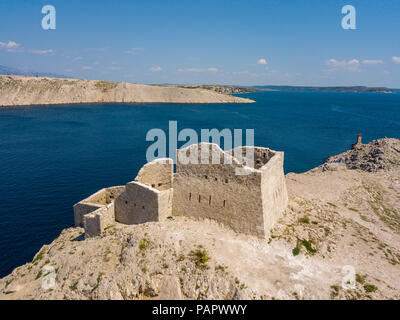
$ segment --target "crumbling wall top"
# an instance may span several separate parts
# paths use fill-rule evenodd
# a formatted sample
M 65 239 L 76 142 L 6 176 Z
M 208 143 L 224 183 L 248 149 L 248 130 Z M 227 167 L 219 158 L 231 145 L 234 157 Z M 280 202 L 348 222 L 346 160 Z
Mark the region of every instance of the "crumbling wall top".
M 135 179 L 135 182 L 140 182 L 138 183 L 144 184 L 160 191 L 166 190 L 172 188 L 173 176 L 173 160 L 169 158 L 164 158 L 160 159 L 157 159 L 144 165 L 140 170 L 138 174 Z

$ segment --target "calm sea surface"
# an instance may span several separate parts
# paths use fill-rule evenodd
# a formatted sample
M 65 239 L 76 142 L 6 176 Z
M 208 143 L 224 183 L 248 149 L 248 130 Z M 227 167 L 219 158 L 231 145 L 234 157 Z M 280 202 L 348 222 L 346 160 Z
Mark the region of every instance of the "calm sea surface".
M 209 104 L 205 105 L 147 104 L 115 104 L 47 106 L 0 108 L 0 278 L 10 273 L 14 268 L 31 260 L 42 245 L 51 242 L 63 228 L 71 226 L 73 222 L 73 204 L 103 187 L 123 184 L 134 179 L 138 170 L 145 162 L 146 149 L 151 143 L 145 140 L 147 131 L 153 128 L 167 129 L 169 120 L 178 120 L 178 130 L 191 127 L 200 133 L 200 129 L 255 128 L 255 145 L 271 147 L 272 149 L 285 151 L 285 172 L 303 172 L 321 164 L 327 156 L 346 151 L 355 140 L 358 133 L 362 133 L 364 142 L 387 136 L 400 138 L 400 94 L 370 94 L 291 92 L 263 92 L 241 95 L 256 100 L 256 104 Z

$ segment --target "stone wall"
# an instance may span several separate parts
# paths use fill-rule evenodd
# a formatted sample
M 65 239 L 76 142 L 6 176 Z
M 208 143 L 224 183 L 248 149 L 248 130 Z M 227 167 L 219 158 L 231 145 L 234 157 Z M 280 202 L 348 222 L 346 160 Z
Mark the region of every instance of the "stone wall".
M 176 174 L 173 173 L 173 159 L 157 159 L 143 166 L 134 181 L 127 183 L 125 187 L 114 187 L 101 190 L 74 206 L 75 225 L 85 227 L 85 237 L 93 237 L 101 234 L 107 226 L 115 221 L 126 224 L 138 224 L 165 220 L 172 215 L 189 217 L 197 219 L 211 219 L 227 226 L 238 232 L 264 238 L 286 208 L 288 199 L 283 168 L 284 154 L 267 148 L 255 147 L 241 147 L 225 152 L 217 144 L 199 143 L 177 151 Z
M 282 213 L 286 208 L 288 203 L 288 194 L 286 186 L 286 182 L 283 169 L 284 153 L 282 152 L 275 152 L 275 155 L 260 169 L 262 172 L 261 188 L 262 192 L 262 199 L 264 215 L 264 228 L 266 231 L 272 229 L 274 225 L 280 217 Z
M 273 225 L 287 203 L 287 193 L 283 178 L 283 153 L 274 151 L 264 148 L 245 147 L 245 151 L 254 153 L 253 158 L 258 164 L 259 169 L 247 167 L 237 159 L 231 156 L 233 151 L 225 152 L 215 144 L 201 143 L 177 151 L 177 163 L 173 186 L 174 190 L 173 205 L 173 215 L 178 215 L 201 219 L 207 218 L 215 220 L 229 227 L 238 232 L 254 235 L 263 238 Z M 183 164 L 181 160 L 189 157 L 193 160 L 198 156 L 198 164 L 194 163 Z M 208 149 L 209 159 L 209 164 L 204 164 L 204 149 Z M 213 159 L 216 155 L 218 159 L 228 159 L 230 163 L 222 162 L 217 165 Z M 247 175 L 236 175 L 238 168 L 246 169 Z M 276 193 L 280 194 L 275 198 Z
M 126 224 L 138 224 L 147 222 L 164 220 L 169 216 L 171 216 L 173 192 L 172 186 L 173 176 L 173 163 L 172 159 L 158 159 L 147 164 L 141 169 L 133 182 L 129 182 L 126 186 L 126 190 L 115 200 L 115 221 Z
M 114 202 L 111 203 L 83 216 L 83 223 L 85 231 L 85 238 L 95 237 L 101 235 L 104 231 L 105 228 L 115 223 L 114 208 Z
M 102 189 L 85 199 L 74 205 L 74 220 L 75 226 L 79 227 L 85 227 L 84 218 L 85 216 L 98 210 L 104 208 L 110 208 L 106 211 L 109 212 L 112 218 L 104 217 L 103 225 L 109 221 L 110 219 L 114 220 L 114 200 L 125 190 L 125 186 L 116 186 Z M 103 212 L 102 210 L 98 213 Z
M 166 190 L 172 188 L 173 174 L 173 160 L 168 158 L 161 159 L 157 159 L 144 165 L 139 172 L 134 181 L 144 184 L 161 191 Z

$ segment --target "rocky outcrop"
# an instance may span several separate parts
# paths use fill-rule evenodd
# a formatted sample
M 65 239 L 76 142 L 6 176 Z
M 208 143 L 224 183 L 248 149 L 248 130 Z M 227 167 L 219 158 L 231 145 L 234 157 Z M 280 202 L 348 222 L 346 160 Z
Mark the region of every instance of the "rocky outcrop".
M 122 103 L 250 103 L 254 101 L 225 94 L 218 93 L 212 90 L 202 89 L 192 89 L 175 86 L 148 85 L 102 81 L 71 79 L 65 79 L 38 77 L 8 76 L 2 75 L 0 78 L 0 106 L 35 105 L 60 104 L 95 103 L 109 103 L 113 102 Z
M 327 169 L 337 164 L 344 164 L 349 169 L 357 169 L 370 172 L 375 172 L 381 170 L 389 170 L 400 165 L 400 139 L 390 138 L 392 139 L 386 138 L 383 139 L 375 140 L 367 144 L 354 144 L 352 149 L 340 154 L 328 158 L 323 167 Z

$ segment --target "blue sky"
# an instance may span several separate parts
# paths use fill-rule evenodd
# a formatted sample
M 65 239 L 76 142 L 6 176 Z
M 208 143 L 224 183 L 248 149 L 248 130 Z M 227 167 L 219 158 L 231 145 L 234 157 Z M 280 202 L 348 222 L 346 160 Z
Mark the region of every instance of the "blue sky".
M 377 1 L 284 0 L 225 0 L 177 1 L 169 0 L 121 0 L 117 1 L 95 0 L 78 1 L 74 0 L 0 0 L 0 65 L 61 74 L 73 77 L 146 83 L 184 83 L 258 85 L 356 85 L 400 87 L 400 0 Z M 56 8 L 57 30 L 42 30 L 42 7 L 49 4 Z M 341 27 L 342 7 L 349 4 L 356 8 L 356 30 L 345 30 Z

